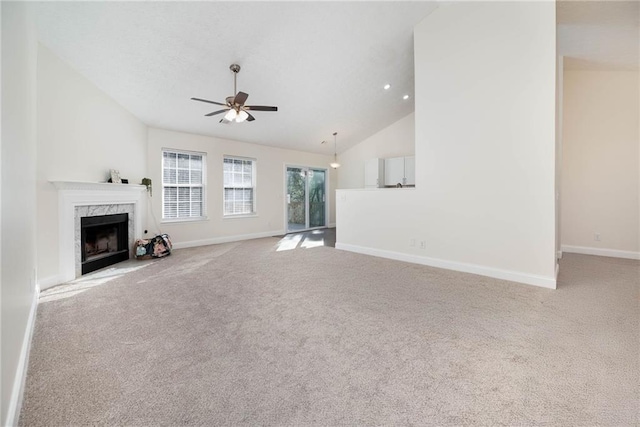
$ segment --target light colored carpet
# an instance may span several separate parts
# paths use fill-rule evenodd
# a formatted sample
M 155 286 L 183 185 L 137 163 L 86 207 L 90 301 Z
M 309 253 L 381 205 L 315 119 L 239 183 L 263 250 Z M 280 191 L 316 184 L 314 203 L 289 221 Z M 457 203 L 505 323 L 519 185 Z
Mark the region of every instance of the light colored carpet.
M 27 426 L 96 425 L 277 425 L 281 426 L 346 425 L 604 425 L 629 426 L 638 424 L 639 320 L 639 262 L 568 254 L 562 261 L 559 287 L 556 291 L 340 251 L 324 246 L 277 251 L 279 239 L 271 238 L 174 251 L 173 255 L 108 282 L 86 285 L 78 292 L 63 288 L 47 292 L 39 306 L 20 424 Z

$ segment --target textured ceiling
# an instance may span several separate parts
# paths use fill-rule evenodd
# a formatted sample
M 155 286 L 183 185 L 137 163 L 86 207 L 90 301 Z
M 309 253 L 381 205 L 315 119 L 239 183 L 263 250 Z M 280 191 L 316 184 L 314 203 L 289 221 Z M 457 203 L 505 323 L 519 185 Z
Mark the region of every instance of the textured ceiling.
M 41 42 L 146 124 L 155 127 L 319 153 L 332 154 L 333 144 L 319 144 L 323 140 L 332 141 L 332 132 L 338 131 L 338 153 L 343 151 L 413 111 L 413 27 L 437 7 L 437 3 L 424 1 L 364 2 L 243 2 L 99 2 L 52 2 L 32 3 L 39 38 Z M 590 68 L 638 69 L 639 36 L 638 25 L 640 3 L 636 1 L 562 1 L 557 3 L 559 53 L 566 56 L 566 65 L 571 68 Z M 278 113 L 255 112 L 255 122 L 225 125 L 203 114 L 217 110 L 216 106 L 190 101 L 191 96 L 221 101 L 233 93 L 233 76 L 228 67 L 234 62 L 243 66 L 238 78 L 238 89 L 250 94 L 247 105 L 277 105 Z M 387 82 L 393 86 L 387 92 L 381 88 Z
M 333 153 L 333 144 L 320 145 L 321 140 L 333 141 L 332 132 L 338 131 L 338 152 L 344 150 L 413 111 L 413 26 L 438 6 L 432 2 L 64 2 L 33 3 L 36 28 L 41 42 L 149 126 L 326 154 Z M 223 125 L 218 122 L 220 117 L 203 117 L 207 113 L 218 110 L 217 106 L 191 101 L 192 96 L 221 102 L 233 93 L 233 75 L 228 67 L 237 62 L 242 68 L 238 76 L 238 89 L 249 94 L 247 105 L 276 105 L 279 112 L 255 112 L 256 122 Z M 382 90 L 385 83 L 391 83 L 391 90 Z M 408 101 L 401 98 L 404 94 L 410 94 Z
M 559 1 L 557 5 L 558 39 L 558 52 L 565 57 L 565 67 L 572 69 L 599 69 L 638 70 L 640 59 L 640 1 Z

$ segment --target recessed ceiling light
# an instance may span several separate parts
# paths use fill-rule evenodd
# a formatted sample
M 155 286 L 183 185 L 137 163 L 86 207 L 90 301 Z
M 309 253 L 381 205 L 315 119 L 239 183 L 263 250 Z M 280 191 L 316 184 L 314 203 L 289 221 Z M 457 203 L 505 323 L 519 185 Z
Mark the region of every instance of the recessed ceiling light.
M 390 89 L 391 85 L 389 84 L 385 84 L 384 87 L 385 91 L 386 90 Z
M 409 95 L 404 95 L 403 98 L 405 100 L 407 100 L 409 97 Z

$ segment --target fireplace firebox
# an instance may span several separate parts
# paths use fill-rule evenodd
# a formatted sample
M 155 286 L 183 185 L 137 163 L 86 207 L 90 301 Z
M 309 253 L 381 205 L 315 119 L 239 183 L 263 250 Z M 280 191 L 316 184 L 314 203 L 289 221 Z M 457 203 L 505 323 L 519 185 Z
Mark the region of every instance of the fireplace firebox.
M 107 266 L 129 259 L 128 238 L 128 213 L 86 217 L 81 217 L 81 271 L 83 275 Z

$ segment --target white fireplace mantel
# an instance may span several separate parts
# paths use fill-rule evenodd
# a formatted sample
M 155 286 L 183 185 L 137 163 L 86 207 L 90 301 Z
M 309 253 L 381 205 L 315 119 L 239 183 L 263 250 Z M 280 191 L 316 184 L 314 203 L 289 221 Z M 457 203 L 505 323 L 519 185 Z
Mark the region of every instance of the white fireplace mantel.
M 138 192 L 147 188 L 143 185 L 127 184 L 104 183 L 73 181 L 50 181 L 58 190 L 71 191 L 69 190 L 88 191 L 112 191 L 125 192 L 129 191 L 134 192 Z
M 126 204 L 134 206 L 133 218 L 134 230 L 133 236 L 129 236 L 130 240 L 140 238 L 142 229 L 142 216 L 146 206 L 145 190 L 146 186 L 142 185 L 68 181 L 49 181 L 58 189 L 59 237 L 59 283 L 64 283 L 76 278 L 76 248 L 75 213 L 76 207 L 85 206 L 118 205 Z

